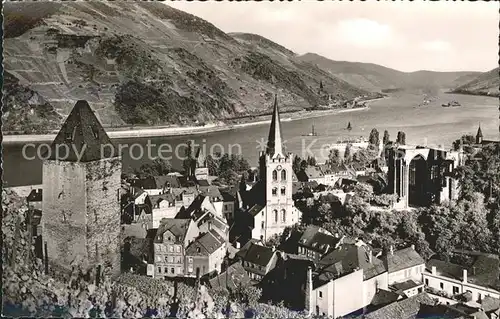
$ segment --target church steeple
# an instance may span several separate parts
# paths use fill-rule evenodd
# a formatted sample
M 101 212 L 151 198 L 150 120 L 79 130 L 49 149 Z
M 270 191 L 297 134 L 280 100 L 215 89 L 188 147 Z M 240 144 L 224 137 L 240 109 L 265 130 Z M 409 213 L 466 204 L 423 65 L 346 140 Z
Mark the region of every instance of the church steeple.
M 481 144 L 483 139 L 483 135 L 482 133 L 480 123 L 478 129 L 476 136 L 476 144 Z
M 268 140 L 266 153 L 272 157 L 279 155 L 284 156 L 283 151 L 282 139 L 281 126 L 279 112 L 278 108 L 277 95 L 275 97 L 273 111 Z

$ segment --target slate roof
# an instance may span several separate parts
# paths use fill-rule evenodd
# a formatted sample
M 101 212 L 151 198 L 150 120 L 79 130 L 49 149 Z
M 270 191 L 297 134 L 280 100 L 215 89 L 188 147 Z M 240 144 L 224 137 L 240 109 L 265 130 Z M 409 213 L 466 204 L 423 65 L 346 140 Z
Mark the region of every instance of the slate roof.
M 340 242 L 340 238 L 336 238 L 333 236 L 324 232 L 320 231 L 320 227 L 312 225 L 309 225 L 304 231 L 302 235 L 299 240 L 299 245 L 311 250 L 325 254 L 334 249 L 336 245 Z
M 166 193 L 166 194 L 153 195 L 149 195 L 150 200 L 153 206 L 154 208 L 155 206 L 155 205 L 164 200 L 170 203 L 175 203 L 175 199 L 174 195 L 170 193 Z
M 27 201 L 32 202 L 40 202 L 42 201 L 42 197 L 43 189 L 33 189 L 29 194 L 27 197 Z
M 243 253 L 242 258 L 245 261 L 264 267 L 268 265 L 271 261 L 275 253 L 272 248 L 262 246 L 258 244 L 251 243 L 250 247 Z
M 247 192 L 245 193 L 244 198 L 244 204 L 249 206 L 250 207 L 255 206 L 253 205 L 257 204 L 263 207 L 266 206 L 266 186 L 264 182 L 260 180 L 258 182 L 254 184 L 252 188 Z
M 357 162 L 353 162 L 351 165 L 352 169 L 354 169 L 356 171 L 362 171 L 366 170 L 366 167 L 362 164 Z
M 210 204 L 207 209 L 206 207 L 202 207 L 203 202 L 204 202 L 207 197 L 203 195 L 197 195 L 193 201 L 190 206 L 183 211 L 179 211 L 176 216 L 176 218 L 192 218 L 195 220 L 197 220 L 208 212 L 209 212 L 215 215 L 216 213 L 215 209 L 211 203 Z
M 430 259 L 426 264 L 426 268 L 430 273 L 432 270 L 432 266 L 436 267 L 437 274 L 443 276 L 448 277 L 454 279 L 461 280 L 462 278 L 463 271 L 463 267 L 459 265 L 454 264 L 450 262 L 443 261 L 435 259 Z
M 493 289 L 500 290 L 500 260 L 497 255 L 476 253 L 475 261 L 471 267 L 466 267 L 449 262 L 441 261 L 436 259 L 432 259 L 427 263 L 426 267 L 428 271 L 432 271 L 432 266 L 435 266 L 438 274 L 459 280 L 462 280 L 463 273 L 463 269 L 467 269 L 467 277 L 468 282 L 485 287 L 488 287 Z
M 261 212 L 264 207 L 258 204 L 256 204 L 250 208 L 248 212 L 252 217 L 254 217 Z
M 224 245 L 225 241 L 216 231 L 213 230 L 204 234 L 203 234 L 192 242 L 186 249 L 186 255 L 191 256 L 207 256 L 213 253 Z
M 214 185 L 209 185 L 211 186 L 200 186 L 199 189 L 200 194 L 207 196 L 213 199 L 215 199 L 222 200 L 222 196 L 220 192 L 218 187 Z
M 174 175 L 168 175 L 164 176 L 160 176 L 163 177 L 156 182 L 159 183 L 163 183 L 160 185 L 165 185 L 166 187 L 168 182 L 169 183 L 171 188 L 180 188 L 181 186 L 180 182 L 179 181 L 179 177 Z
M 337 174 L 343 172 L 345 172 L 354 173 L 351 168 L 350 168 L 346 165 L 344 163 L 340 163 L 342 164 L 333 165 L 329 167 L 325 167 L 326 165 L 320 167 L 323 169 L 324 169 L 325 174 Z
M 337 279 L 358 269 L 363 269 L 363 275 L 365 281 L 386 272 L 385 266 L 382 261 L 374 256 L 372 256 L 372 261 L 370 264 L 369 260 L 372 249 L 365 245 L 360 246 L 349 244 L 343 244 L 337 249 L 333 251 L 321 259 L 318 264 L 319 269 L 316 286 L 320 286 L 332 279 Z
M 496 255 L 479 255 L 476 259 L 473 265 L 473 269 L 468 269 L 468 282 L 483 286 L 492 288 L 500 291 L 500 258 Z
M 499 310 L 500 308 L 500 299 L 494 298 L 490 296 L 485 296 L 481 302 L 481 305 L 485 312 L 489 312 Z
M 393 254 L 389 253 L 382 258 L 386 264 L 387 269 L 389 273 L 393 273 L 401 270 L 420 265 L 424 265 L 425 263 L 424 259 L 411 247 L 410 247 L 395 251 L 394 250 Z
M 165 218 L 160 221 L 160 224 L 156 233 L 155 239 L 155 243 L 159 243 L 163 242 L 163 239 L 158 237 L 163 235 L 167 230 L 171 232 L 174 236 L 178 237 L 177 238 L 176 242 L 184 242 L 185 237 L 190 224 L 193 221 L 190 219 L 179 219 Z
M 211 186 L 210 185 L 210 184 L 208 180 L 197 180 L 197 184 L 201 187 Z
M 401 295 L 392 291 L 385 290 L 383 289 L 379 289 L 374 296 L 371 302 L 371 305 L 376 306 L 384 306 L 394 302 L 401 298 Z
M 418 318 L 425 318 L 448 319 L 468 319 L 472 318 L 479 319 L 488 319 L 485 312 L 478 309 L 474 307 L 470 307 L 464 304 L 458 303 L 453 305 L 438 304 L 434 305 L 422 305 L 420 309 Z
M 237 262 L 229 266 L 226 271 L 221 273 L 221 274 L 214 278 L 209 281 L 210 287 L 215 288 L 219 287 L 226 288 L 232 290 L 236 289 L 238 285 L 248 285 L 251 281 L 241 263 Z
M 307 166 L 307 169 L 306 167 L 305 172 L 309 179 L 314 179 L 324 177 L 324 175 L 320 168 L 315 166 Z
M 427 305 L 433 305 L 434 303 L 433 299 L 429 295 L 425 293 L 421 293 L 419 294 L 403 300 L 394 302 L 384 307 L 367 314 L 357 317 L 360 319 L 387 319 L 391 318 L 404 319 L 415 319 L 419 313 L 422 304 Z
M 283 153 L 282 136 L 281 125 L 277 99 L 277 95 L 275 97 L 273 108 L 273 113 L 270 126 L 267 145 L 266 154 L 273 156 L 277 153 Z
M 111 158 L 120 156 L 115 144 L 111 140 L 103 128 L 87 101 L 83 100 L 78 100 L 56 136 L 50 148 L 49 160 L 61 160 L 71 162 L 87 162 L 100 160 L 106 158 Z M 107 145 L 104 147 L 100 146 Z
M 390 287 L 393 291 L 399 292 L 403 292 L 409 289 L 411 289 L 422 285 L 423 284 L 410 279 L 404 282 L 397 283 L 393 283 Z
M 157 189 L 156 181 L 155 181 L 154 177 L 146 177 L 135 180 L 137 181 L 133 184 L 143 189 Z
M 145 193 L 145 191 L 138 187 L 134 186 L 132 186 L 130 190 L 131 193 L 134 200 L 138 198 L 141 194 Z
M 221 191 L 220 193 L 224 202 L 234 202 L 235 200 L 235 196 L 234 196 L 228 192 L 224 191 Z

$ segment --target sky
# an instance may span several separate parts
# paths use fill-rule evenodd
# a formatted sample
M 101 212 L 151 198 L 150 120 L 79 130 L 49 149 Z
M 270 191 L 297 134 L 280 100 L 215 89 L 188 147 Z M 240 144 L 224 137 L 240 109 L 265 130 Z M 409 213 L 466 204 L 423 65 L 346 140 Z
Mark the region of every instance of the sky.
M 414 2 L 404 1 L 393 2 L 359 1 L 348 2 L 303 0 L 291 2 L 258 2 L 170 1 L 165 3 L 173 7 L 195 15 L 208 21 L 225 32 L 244 32 L 258 34 L 278 43 L 299 54 L 313 52 L 334 60 L 373 63 L 408 72 L 420 70 L 449 71 L 488 71 L 498 66 L 499 54 L 499 2 L 433 2 L 418 0 Z

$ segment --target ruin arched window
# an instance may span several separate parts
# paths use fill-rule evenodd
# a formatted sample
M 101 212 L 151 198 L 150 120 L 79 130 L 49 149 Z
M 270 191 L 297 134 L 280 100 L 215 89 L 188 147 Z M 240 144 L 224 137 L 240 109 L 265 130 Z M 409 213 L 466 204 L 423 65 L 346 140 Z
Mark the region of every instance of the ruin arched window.
M 281 173 L 281 179 L 282 181 L 286 181 L 287 179 L 287 174 L 286 170 L 282 170 Z
M 276 210 L 273 211 L 274 215 L 274 220 L 277 224 L 278 220 L 278 211 Z
M 277 181 L 278 177 L 278 173 L 275 169 L 272 173 L 272 177 L 273 181 Z
M 286 211 L 287 210 L 283 209 L 281 211 L 281 218 L 282 222 L 286 222 Z

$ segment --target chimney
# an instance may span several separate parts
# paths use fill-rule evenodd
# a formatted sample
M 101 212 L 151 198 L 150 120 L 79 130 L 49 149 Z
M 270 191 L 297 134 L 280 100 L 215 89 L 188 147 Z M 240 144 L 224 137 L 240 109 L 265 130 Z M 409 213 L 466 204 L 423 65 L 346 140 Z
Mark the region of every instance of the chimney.
M 467 270 L 465 269 L 463 269 L 463 283 L 467 283 Z
M 241 245 L 240 246 L 240 242 L 236 241 L 236 248 L 239 249 L 240 249 Z
M 474 277 L 476 274 L 476 268 L 474 265 L 472 268 L 472 273 Z
M 371 251 L 368 251 L 368 255 L 369 263 L 372 264 L 373 260 L 373 256 Z
M 415 245 L 413 243 L 411 246 L 412 250 L 415 250 Z
M 432 275 L 436 275 L 437 273 L 436 267 L 434 266 L 432 266 L 431 271 Z
M 395 254 L 394 253 L 394 249 L 392 245 L 391 245 L 389 249 L 390 256 L 391 255 Z
M 312 312 L 312 270 L 311 266 L 308 266 L 307 270 L 307 274 L 305 292 L 305 310 L 306 316 L 310 316 Z
M 210 232 L 212 229 L 212 223 L 210 219 L 208 222 L 208 231 Z

